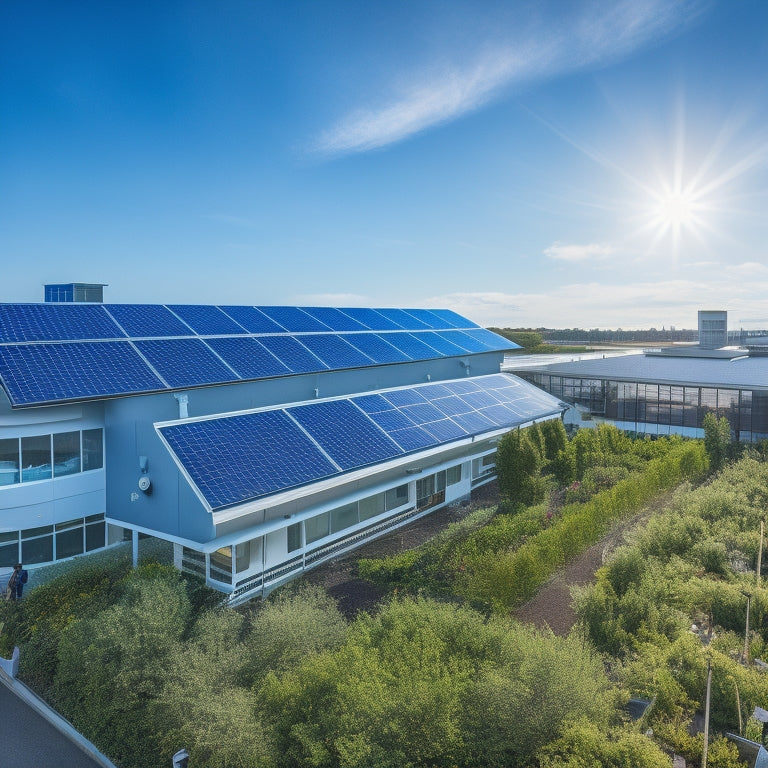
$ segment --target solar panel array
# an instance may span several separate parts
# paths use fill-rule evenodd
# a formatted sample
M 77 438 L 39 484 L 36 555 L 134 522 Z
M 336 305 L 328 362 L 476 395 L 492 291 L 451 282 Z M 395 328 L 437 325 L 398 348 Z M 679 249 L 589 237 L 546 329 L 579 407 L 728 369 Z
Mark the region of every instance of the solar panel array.
M 516 348 L 514 344 L 449 310 L 185 305 L 73 304 L 0 304 L 0 381 L 14 407 L 21 407 L 187 388 L 290 375 L 419 361 Z
M 558 412 L 561 407 L 558 399 L 510 374 L 492 375 L 382 391 L 378 393 L 341 398 L 238 415 L 218 417 L 163 426 L 157 428 L 212 510 L 233 506 L 324 479 L 405 456 L 411 453 L 511 427 Z

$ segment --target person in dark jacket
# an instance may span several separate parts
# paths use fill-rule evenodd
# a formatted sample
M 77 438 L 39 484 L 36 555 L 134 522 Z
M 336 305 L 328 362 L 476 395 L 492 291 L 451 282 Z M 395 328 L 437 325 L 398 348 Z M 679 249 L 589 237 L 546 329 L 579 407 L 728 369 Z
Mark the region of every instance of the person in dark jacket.
M 28 581 L 28 572 L 24 569 L 22 563 L 17 563 L 15 566 L 7 585 L 6 600 L 18 600 L 22 598 L 24 584 Z

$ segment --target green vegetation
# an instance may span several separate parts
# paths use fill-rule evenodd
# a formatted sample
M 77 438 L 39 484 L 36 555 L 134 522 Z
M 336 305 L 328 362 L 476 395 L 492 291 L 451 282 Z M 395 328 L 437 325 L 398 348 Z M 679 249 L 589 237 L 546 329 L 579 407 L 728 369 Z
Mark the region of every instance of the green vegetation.
M 421 548 L 388 559 L 360 561 L 360 573 L 390 587 L 392 594 L 374 611 L 347 622 L 324 590 L 294 583 L 259 604 L 235 611 L 217 607 L 219 596 L 168 567 L 147 563 L 132 571 L 125 560 L 89 559 L 47 584 L 31 589 L 20 604 L 0 604 L 0 649 L 7 657 L 13 644 L 22 645 L 21 676 L 123 768 L 165 766 L 181 746 L 191 751 L 191 764 L 245 768 L 383 768 L 401 766 L 416 768 L 660 768 L 669 764 L 666 750 L 676 750 L 695 764 L 701 754 L 702 738 L 688 733 L 692 716 L 702 707 L 708 658 L 713 667 L 713 730 L 738 730 L 740 714 L 750 737 L 760 739 L 760 725 L 747 717 L 755 706 L 768 706 L 768 676 L 739 662 L 744 643 L 747 591 L 751 596 L 749 657 L 768 656 L 768 591 L 756 582 L 761 520 L 768 501 L 768 467 L 758 454 L 722 468 L 706 485 L 695 487 L 710 466 L 703 441 L 630 439 L 610 427 L 581 431 L 569 442 L 556 421 L 500 441 L 500 484 L 506 494 L 498 508 L 475 511 Z M 600 569 L 594 586 L 577 591 L 578 627 L 566 638 L 511 621 L 508 611 L 530 597 L 555 569 L 603 535 L 614 522 L 635 513 L 677 485 L 675 496 Z M 737 768 L 734 746 L 715 735 L 709 750 L 709 768 Z M 632 695 L 655 700 L 639 725 L 628 722 L 620 706 Z M 535 481 L 534 503 L 524 507 L 517 496 Z M 528 471 L 506 473 L 504 450 L 511 465 L 528 461 Z
M 542 334 L 540 332 L 528 329 L 490 328 L 488 329 L 502 336 L 517 344 L 522 348 L 521 352 L 528 354 L 547 354 L 577 352 L 584 352 L 589 351 L 589 348 L 584 346 L 567 346 L 552 344 L 545 344 Z

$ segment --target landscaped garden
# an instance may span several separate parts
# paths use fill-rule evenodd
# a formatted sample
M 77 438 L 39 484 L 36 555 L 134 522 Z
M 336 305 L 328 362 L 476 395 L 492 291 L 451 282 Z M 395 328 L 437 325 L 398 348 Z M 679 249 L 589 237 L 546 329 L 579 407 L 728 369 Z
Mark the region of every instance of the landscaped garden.
M 0 652 L 7 656 L 14 643 L 21 646 L 21 677 L 122 767 L 166 766 L 177 749 L 189 749 L 191 766 L 445 766 L 662 768 L 674 750 L 698 766 L 703 740 L 689 725 L 703 709 L 708 661 L 712 670 L 712 732 L 708 768 L 736 768 L 735 749 L 721 734 L 739 730 L 759 740 L 761 725 L 749 716 L 756 706 L 768 708 L 768 677 L 754 661 L 768 656 L 768 595 L 757 578 L 762 519 L 768 498 L 768 464 L 747 449 L 738 456 L 714 434 L 707 443 L 676 438 L 632 439 L 610 427 L 580 431 L 569 441 L 559 421 L 508 434 L 498 445 L 499 503 L 474 511 L 419 548 L 358 563 L 358 574 L 374 581 L 387 595 L 375 608 L 347 620 L 324 590 L 301 582 L 236 611 L 218 607 L 218 595 L 168 567 L 147 563 L 132 571 L 126 561 L 86 560 L 49 582 L 30 590 L 19 604 L 0 607 Z M 590 585 L 575 594 L 578 623 L 565 637 L 514 620 L 511 615 L 564 564 L 629 520 L 636 524 Z M 639 724 L 629 719 L 623 706 L 632 695 L 654 702 Z M 751 610 L 746 662 L 743 658 L 748 593 Z M 723 468 L 708 475 L 711 458 Z

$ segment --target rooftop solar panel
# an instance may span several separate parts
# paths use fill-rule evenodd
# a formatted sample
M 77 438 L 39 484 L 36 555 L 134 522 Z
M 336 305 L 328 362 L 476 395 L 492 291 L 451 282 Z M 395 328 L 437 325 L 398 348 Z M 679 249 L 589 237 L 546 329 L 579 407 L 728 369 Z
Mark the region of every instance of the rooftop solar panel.
M 302 309 L 307 313 L 334 331 L 358 331 L 367 330 L 368 327 L 346 314 L 344 310 L 327 307 L 310 307 Z
M 352 333 L 344 336 L 345 340 L 361 351 L 376 363 L 381 364 L 411 361 L 411 358 L 403 352 L 387 342 L 385 336 L 381 336 L 373 333 Z
M 254 338 L 230 337 L 209 338 L 205 341 L 242 379 L 253 379 L 266 378 L 290 374 L 291 370 L 282 363 Z
M 404 332 L 391 332 L 382 336 L 386 341 L 402 351 L 414 360 L 422 360 L 438 358 L 445 356 L 439 352 L 418 339 L 412 334 Z
M 150 337 L 193 336 L 193 331 L 173 314 L 168 308 L 162 305 L 110 304 L 104 306 L 107 311 L 125 331 L 128 336 L 133 338 Z
M 431 312 L 441 318 L 452 327 L 459 328 L 474 328 L 479 326 L 475 323 L 450 310 L 440 309 L 432 309 Z
M 500 335 L 482 328 L 464 330 L 463 333 L 480 342 L 485 344 L 491 349 L 500 351 L 504 351 L 512 349 L 520 349 L 520 345 L 516 344 Z
M 396 308 L 377 308 L 376 311 L 398 325 L 405 330 L 427 330 L 431 327 L 412 316 L 407 310 Z
M 438 439 L 421 428 L 416 426 L 406 428 L 393 431 L 389 433 L 390 437 L 407 453 L 432 447 L 438 444 Z
M 387 318 L 375 309 L 367 308 L 344 308 L 343 312 L 347 315 L 359 322 L 371 330 L 381 331 L 390 330 L 401 330 L 402 328 L 399 324 Z
M 540 392 L 506 374 L 431 385 L 421 385 L 351 398 L 343 398 L 237 416 L 228 416 L 159 427 L 180 462 L 213 509 L 240 503 L 359 468 L 396 459 L 402 455 L 510 427 L 557 412 L 560 403 L 542 391 L 543 402 L 527 403 L 521 412 L 522 392 Z M 500 404 L 462 414 L 446 416 L 439 412 L 420 393 L 452 389 L 454 384 L 464 386 L 471 384 L 475 392 L 498 393 L 513 391 L 518 398 L 513 406 Z M 439 416 L 419 427 L 405 415 L 413 408 L 421 408 L 420 417 Z M 445 398 L 434 398 L 433 403 L 458 398 L 454 395 Z M 399 406 L 392 405 L 390 398 L 403 404 Z M 421 407 L 407 404 L 420 401 Z
M 177 315 L 199 335 L 230 335 L 245 334 L 246 330 L 216 306 L 204 305 L 167 305 L 169 309 Z
M 0 346 L 0 375 L 13 405 L 19 406 L 138 393 L 165 389 L 165 384 L 156 377 L 129 342 L 82 342 Z
M 426 332 L 413 332 L 413 337 L 436 350 L 441 354 L 447 356 L 460 356 L 466 354 L 466 350 L 450 341 L 440 334 L 432 331 Z
M 337 400 L 286 409 L 288 413 L 299 422 L 343 471 L 380 462 L 395 457 L 401 453 L 400 448 L 391 440 L 348 400 Z
M 217 509 L 260 497 L 336 474 L 338 470 L 291 419 L 282 411 L 278 410 L 169 426 L 159 430 L 211 507 Z
M 464 349 L 468 352 L 472 353 L 489 351 L 490 347 L 486 343 L 471 336 L 468 332 L 460 331 L 439 331 L 439 335 L 450 342 Z
M 75 303 L 71 304 L 0 304 L 0 342 L 15 342 L 114 339 L 125 338 L 125 334 L 117 326 L 104 310 L 103 305 Z
M 435 421 L 445 418 L 445 414 L 430 403 L 426 403 L 410 405 L 401 407 L 402 412 L 414 423 L 418 425 L 423 425 L 428 422 Z
M 135 345 L 168 384 L 172 388 L 180 388 L 236 381 L 234 372 L 229 368 L 199 339 L 136 340 Z
M 426 309 L 407 309 L 407 313 L 426 325 L 428 327 L 435 330 L 442 329 L 451 329 L 455 327 L 454 325 L 430 310 Z
M 474 410 L 465 400 L 457 396 L 449 396 L 451 397 L 439 398 L 430 401 L 432 405 L 438 409 L 444 414 L 452 417 L 461 414 L 466 414 Z
M 263 336 L 258 341 L 293 373 L 307 373 L 328 370 L 327 366 L 314 355 L 293 336 Z
M 232 306 L 226 305 L 219 308 L 250 333 L 260 334 L 265 333 L 283 333 L 287 330 L 279 325 L 255 307 L 251 306 Z
M 430 422 L 420 425 L 423 429 L 436 438 L 440 443 L 444 443 L 463 438 L 467 436 L 467 432 L 455 422 L 447 418 L 437 421 Z
M 303 335 L 301 342 L 317 357 L 325 363 L 330 369 L 342 369 L 369 366 L 373 364 L 373 360 L 345 341 L 342 337 L 332 334 Z
M 305 332 L 327 332 L 331 330 L 329 327 L 298 307 L 280 306 L 271 306 L 269 307 L 256 307 L 262 312 L 281 326 L 294 333 Z

